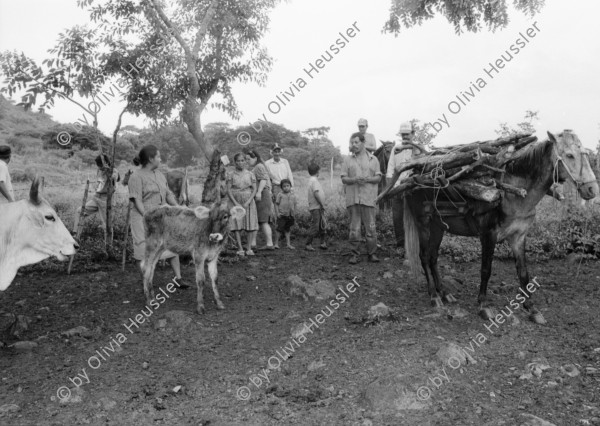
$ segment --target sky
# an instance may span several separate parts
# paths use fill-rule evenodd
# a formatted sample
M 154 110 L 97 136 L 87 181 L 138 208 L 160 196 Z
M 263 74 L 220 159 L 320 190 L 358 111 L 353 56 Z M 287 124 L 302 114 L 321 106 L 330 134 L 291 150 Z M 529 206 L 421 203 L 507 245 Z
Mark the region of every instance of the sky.
M 573 129 L 586 147 L 594 149 L 600 139 L 600 28 L 596 23 L 600 5 L 597 0 L 548 1 L 540 13 L 532 18 L 512 10 L 508 27 L 494 33 L 488 32 L 455 34 L 452 26 L 442 16 L 426 22 L 421 26 L 404 30 L 397 36 L 381 33 L 392 0 L 289 0 L 280 4 L 270 15 L 270 30 L 262 41 L 275 61 L 264 88 L 254 84 L 235 84 L 232 89 L 243 118 L 236 122 L 220 111 L 209 110 L 202 114 L 202 124 L 221 121 L 237 125 L 255 122 L 259 117 L 299 132 L 311 127 L 330 126 L 330 140 L 346 154 L 350 134 L 357 130 L 357 120 L 365 117 L 369 122 L 369 131 L 379 140 L 396 140 L 400 123 L 413 119 L 432 124 L 440 131 L 433 143 L 440 146 L 497 138 L 495 131 L 503 121 L 511 125 L 522 121 L 526 110 L 538 111 L 540 120 L 534 124 L 541 138 L 547 133 Z M 77 7 L 75 0 L 0 0 L 0 50 L 20 50 L 39 62 L 47 56 L 46 50 L 52 47 L 61 31 L 71 26 L 89 22 L 87 13 Z M 73 122 L 82 116 L 82 110 L 67 101 L 58 101 L 48 113 L 61 122 Z M 116 99 L 100 110 L 99 128 L 111 135 L 122 106 Z M 305 72 L 340 38 L 340 31 L 349 41 L 318 71 Z M 521 32 L 528 41 L 496 72 L 489 66 L 516 45 Z M 123 124 L 146 125 L 144 118 L 124 115 Z M 295 94 L 288 101 L 281 95 L 285 91 Z M 345 34 L 353 26 L 354 38 Z M 526 37 L 530 27 L 534 37 Z M 306 84 L 299 88 L 298 78 Z

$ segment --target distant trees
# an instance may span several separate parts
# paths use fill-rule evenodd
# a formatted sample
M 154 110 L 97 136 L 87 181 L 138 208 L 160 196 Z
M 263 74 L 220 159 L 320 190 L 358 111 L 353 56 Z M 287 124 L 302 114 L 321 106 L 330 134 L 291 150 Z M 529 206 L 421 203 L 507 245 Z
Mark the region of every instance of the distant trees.
M 342 158 L 339 149 L 333 145 L 332 141 L 327 138 L 328 127 L 321 127 L 320 133 L 311 129 L 301 132 L 292 131 L 280 125 L 272 123 L 265 125 L 258 131 L 251 126 L 242 126 L 235 128 L 226 123 L 210 123 L 205 126 L 205 136 L 210 143 L 232 159 L 235 153 L 244 151 L 251 148 L 257 150 L 264 160 L 270 158 L 270 150 L 276 142 L 285 150 L 283 155 L 289 162 L 292 170 L 306 170 L 309 163 L 313 160 L 323 167 L 328 166 L 333 158 L 335 164 L 340 164 Z
M 535 133 L 536 130 L 534 126 L 534 123 L 539 120 L 538 115 L 538 111 L 526 110 L 524 117 L 524 121 L 517 123 L 515 127 L 511 127 L 505 122 L 500 123 L 500 128 L 494 131 L 501 137 L 513 136 L 519 133 Z
M 461 34 L 463 31 L 478 32 L 485 26 L 488 30 L 493 31 L 507 26 L 509 19 L 508 8 L 510 3 L 506 0 L 391 0 L 390 16 L 384 27 L 384 31 L 397 35 L 403 27 L 408 28 L 419 25 L 437 15 L 445 16 L 453 26 L 457 34 Z M 533 16 L 543 8 L 546 0 L 513 0 L 512 4 L 515 9 L 529 16 Z

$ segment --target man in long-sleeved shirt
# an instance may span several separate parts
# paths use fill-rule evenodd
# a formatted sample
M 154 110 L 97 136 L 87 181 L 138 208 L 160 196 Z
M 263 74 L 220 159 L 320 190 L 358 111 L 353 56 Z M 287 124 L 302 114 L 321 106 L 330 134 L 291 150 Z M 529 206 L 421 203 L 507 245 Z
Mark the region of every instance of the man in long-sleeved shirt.
M 287 160 L 281 157 L 282 151 L 281 147 L 277 144 L 275 144 L 271 151 L 272 158 L 264 162 L 271 178 L 272 184 L 272 195 L 275 200 L 277 196 L 282 190 L 280 184 L 283 179 L 287 179 L 290 181 L 293 189 L 294 182 L 292 172 L 289 164 Z
M 414 155 L 417 155 L 423 152 L 413 146 L 412 141 L 414 137 L 414 130 L 410 122 L 401 123 L 400 129 L 400 133 L 402 140 L 401 144 L 395 146 L 392 153 L 389 158 L 386 175 L 387 180 L 393 177 L 395 170 L 412 159 Z M 393 222 L 397 245 L 400 248 L 404 247 L 403 207 L 403 197 L 399 196 L 392 197 L 392 206 Z M 403 171 L 393 187 L 400 185 L 401 181 L 410 175 L 412 171 Z

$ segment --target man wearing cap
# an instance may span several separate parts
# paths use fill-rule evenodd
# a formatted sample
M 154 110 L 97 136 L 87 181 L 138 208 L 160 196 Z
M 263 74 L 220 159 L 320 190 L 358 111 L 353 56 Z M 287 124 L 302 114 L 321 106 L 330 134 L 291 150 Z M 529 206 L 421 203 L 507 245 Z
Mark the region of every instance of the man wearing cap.
M 282 152 L 282 148 L 276 143 L 272 148 L 270 152 L 272 156 L 272 158 L 264 162 L 271 178 L 272 184 L 272 195 L 274 200 L 281 191 L 280 183 L 284 179 L 288 179 L 291 183 L 293 189 L 294 186 L 293 175 L 289 164 L 287 160 L 281 157 Z
M 15 201 L 14 194 L 8 167 L 11 157 L 11 148 L 6 145 L 0 145 L 0 204 L 10 203 Z
M 366 132 L 368 126 L 368 122 L 365 118 L 358 119 L 358 127 L 359 131 L 363 136 L 365 140 L 365 147 L 368 152 L 373 153 L 377 147 L 377 143 L 374 135 Z
M 375 200 L 377 196 L 379 182 L 381 178 L 381 173 L 378 159 L 366 150 L 364 134 L 359 132 L 352 134 L 350 140 L 350 149 L 351 155 L 344 158 L 341 173 L 341 178 L 344 185 L 347 209 L 350 215 L 350 229 L 349 240 L 352 246 L 352 256 L 349 263 L 354 264 L 358 263 L 360 254 L 359 245 L 361 241 L 361 222 L 365 229 L 368 260 L 372 262 L 380 262 L 375 254 L 377 247 L 375 216 Z
M 400 127 L 401 144 L 395 146 L 393 154 L 389 157 L 386 176 L 387 180 L 392 178 L 396 169 L 402 166 L 409 161 L 415 156 L 425 152 L 421 147 L 412 142 L 415 134 L 413 126 L 410 122 L 403 122 Z M 392 209 L 394 229 L 396 239 L 397 247 L 400 248 L 404 247 L 404 237 L 403 214 L 404 210 L 403 201 L 403 197 L 399 196 L 392 197 Z M 400 185 L 401 181 L 410 175 L 412 171 L 404 171 L 399 177 L 394 186 Z

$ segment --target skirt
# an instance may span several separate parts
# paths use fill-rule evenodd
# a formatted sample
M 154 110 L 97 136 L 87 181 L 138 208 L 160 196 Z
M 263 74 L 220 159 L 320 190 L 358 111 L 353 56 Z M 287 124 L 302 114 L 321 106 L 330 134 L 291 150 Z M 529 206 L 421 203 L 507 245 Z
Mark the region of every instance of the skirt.
M 236 231 L 244 230 L 247 231 L 254 231 L 258 230 L 258 221 L 256 204 L 253 198 L 248 207 L 245 207 L 246 213 L 244 217 L 240 219 L 230 218 L 230 231 Z M 232 190 L 232 194 L 234 198 L 239 204 L 243 205 L 249 200 L 252 192 L 249 188 L 244 190 Z
M 133 240 L 134 258 L 139 261 L 144 260 L 146 248 L 145 239 L 146 237 L 143 217 L 139 213 L 135 207 L 132 207 L 130 218 L 130 226 Z M 161 255 L 160 260 L 167 259 L 177 256 L 178 255 L 168 250 L 167 250 Z
M 258 220 L 258 224 L 266 223 L 270 223 L 274 222 L 274 209 L 271 191 L 265 187 L 262 192 L 260 201 L 256 201 L 256 205 Z

